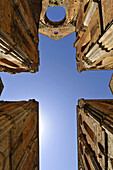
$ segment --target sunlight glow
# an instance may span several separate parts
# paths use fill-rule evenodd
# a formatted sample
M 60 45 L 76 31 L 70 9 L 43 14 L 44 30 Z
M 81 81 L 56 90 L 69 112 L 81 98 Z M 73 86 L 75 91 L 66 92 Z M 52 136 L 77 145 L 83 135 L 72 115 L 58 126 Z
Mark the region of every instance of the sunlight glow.
M 40 113 L 39 120 L 39 138 L 41 141 L 41 139 L 43 132 L 43 125 L 41 117 L 41 115 Z

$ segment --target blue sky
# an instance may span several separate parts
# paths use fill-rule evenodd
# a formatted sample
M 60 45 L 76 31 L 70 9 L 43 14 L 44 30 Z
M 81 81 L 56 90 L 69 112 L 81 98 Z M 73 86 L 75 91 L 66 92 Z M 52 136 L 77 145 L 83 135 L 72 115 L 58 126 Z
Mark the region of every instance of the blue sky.
M 76 50 L 73 48 L 73 44 L 75 41 L 75 32 L 62 39 L 58 41 L 55 41 L 49 38 L 39 34 L 40 65 L 39 72 L 34 74 L 30 73 L 23 73 L 12 75 L 5 73 L 0 73 L 2 79 L 5 87 L 2 94 L 0 98 L 2 100 L 13 101 L 28 100 L 33 98 L 38 101 L 39 101 L 40 113 L 42 128 L 41 136 L 40 141 L 40 170 L 77 170 L 77 143 L 76 106 L 78 99 L 82 98 L 93 99 L 101 99 L 112 98 L 112 95 L 108 85 L 113 71 L 90 71 L 79 73 L 76 68 L 76 62 L 75 58 L 76 54 Z
M 64 8 L 60 6 L 54 7 L 56 6 L 52 6 L 48 8 L 46 12 L 48 18 L 52 21 L 58 21 L 62 20 L 65 16 L 66 12 L 65 8 Z
M 12 75 L 5 73 L 1 73 L 1 76 L 4 83 L 5 87 L 1 96 L 1 100 L 11 100 L 9 101 L 18 100 L 28 100 L 31 98 L 33 98 L 40 102 L 40 113 L 42 125 L 42 131 L 40 145 L 40 170 L 77 170 L 77 141 L 76 134 L 77 130 L 76 123 L 76 106 L 78 99 L 83 98 L 89 98 L 93 99 L 102 98 L 112 98 L 111 92 L 108 86 L 112 73 L 112 71 L 90 71 L 79 73 L 77 72 L 75 59 L 76 51 L 73 47 L 73 44 L 75 40 L 75 33 L 74 33 L 58 41 L 55 41 L 46 37 L 42 35 L 39 35 L 40 41 L 39 47 L 40 53 L 40 60 L 41 60 L 39 73 L 32 74 L 30 73 L 24 73 Z

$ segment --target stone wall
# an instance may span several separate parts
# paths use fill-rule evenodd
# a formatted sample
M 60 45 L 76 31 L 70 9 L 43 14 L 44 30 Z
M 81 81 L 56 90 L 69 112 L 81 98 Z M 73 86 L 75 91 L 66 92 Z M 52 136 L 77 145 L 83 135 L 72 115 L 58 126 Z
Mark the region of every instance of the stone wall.
M 74 1 L 74 0 L 69 1 L 65 0 L 62 1 L 58 0 L 57 1 L 51 0 L 43 0 L 42 3 L 42 9 L 40 17 L 39 26 L 39 33 L 40 33 L 51 38 L 55 40 L 58 40 L 74 32 L 76 32 L 76 40 L 74 44 L 75 49 L 76 47 L 76 52 L 77 68 L 79 72 L 81 72 L 87 70 L 112 70 L 113 68 L 113 1 L 111 0 L 103 1 L 105 0 L 81 0 L 83 1 L 78 0 Z M 47 17 L 46 12 L 48 8 L 55 5 L 59 5 L 65 8 L 66 12 L 65 16 L 62 20 L 58 22 L 52 21 Z
M 47 36 L 52 39 L 57 40 L 59 40 L 64 37 L 74 32 L 75 32 L 75 22 L 76 18 L 79 8 L 80 4 L 81 4 L 80 0 L 62 0 L 43 0 L 42 3 L 42 9 L 40 17 L 39 28 L 39 33 L 43 34 L 43 35 Z M 58 22 L 52 21 L 50 21 L 46 14 L 47 9 L 50 7 L 54 6 L 56 4 L 61 6 L 66 10 L 66 14 L 62 20 Z M 56 32 L 58 33 L 55 33 Z
M 39 170 L 39 111 L 38 104 L 35 100 L 31 100 L 27 102 L 26 101 L 16 102 L 5 102 L 1 101 L 0 104 L 0 169 L 3 170 L 16 170 L 14 169 L 21 170 L 35 170 Z
M 37 12 L 37 23 L 35 20 L 34 15 L 33 17 L 34 11 L 32 11 L 32 8 L 34 4 L 32 1 L 32 3 L 28 0 L 4 0 L 0 0 L 0 71 L 3 71 L 11 73 L 28 72 L 38 72 L 39 60 L 38 41 L 39 43 L 38 36 L 38 26 L 39 16 L 41 9 L 41 4 L 39 0 L 37 4 L 35 10 L 39 10 Z
M 106 1 L 102 0 L 101 1 L 97 0 L 98 1 L 91 0 L 85 1 L 87 0 L 83 0 L 82 4 L 81 5 L 80 10 L 77 17 L 76 24 L 76 41 L 74 44 L 75 49 L 76 47 L 77 53 L 76 51 L 77 68 L 79 72 L 86 70 L 112 70 L 113 68 L 113 9 L 113 1 L 111 0 Z
M 78 145 L 78 160 L 79 164 L 78 165 L 78 169 L 82 168 L 94 170 L 96 169 L 101 170 L 109 169 L 109 170 L 113 169 L 113 161 L 112 163 L 113 157 L 113 150 L 112 146 L 113 140 L 113 130 L 112 126 L 113 122 L 113 100 L 85 100 L 81 99 L 78 103 L 77 110 L 77 119 Z

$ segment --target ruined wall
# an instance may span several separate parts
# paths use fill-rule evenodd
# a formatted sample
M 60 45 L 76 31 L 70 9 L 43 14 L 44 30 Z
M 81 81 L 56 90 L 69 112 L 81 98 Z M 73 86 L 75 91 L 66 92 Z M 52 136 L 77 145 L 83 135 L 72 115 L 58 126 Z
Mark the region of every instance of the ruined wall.
M 39 113 L 38 104 L 35 100 L 31 100 L 27 102 L 26 101 L 16 102 L 5 102 L 1 101 L 0 104 L 0 169 L 3 170 L 16 170 L 14 169 L 21 170 L 39 170 Z
M 111 0 L 106 1 L 102 0 L 101 1 L 97 0 L 84 0 L 81 4 L 79 12 L 76 21 L 76 40 L 74 44 L 75 49 L 76 47 L 77 53 L 76 51 L 77 68 L 79 72 L 86 70 L 112 70 L 113 68 L 113 1 Z
M 58 40 L 72 33 L 72 32 L 76 32 L 76 40 L 74 44 L 75 49 L 76 47 L 76 52 L 77 68 L 79 72 L 86 70 L 112 70 L 113 68 L 113 1 L 111 0 L 103 1 L 105 0 L 81 0 L 83 1 L 78 0 L 74 1 L 74 0 L 67 1 L 67 0 L 60 1 L 60 0 L 55 1 L 53 0 L 43 0 L 42 3 L 42 9 L 40 17 L 39 26 L 39 33 L 40 33 L 51 38 L 55 40 Z M 62 21 L 56 22 L 50 21 L 46 14 L 47 9 L 51 6 L 55 6 L 53 5 L 59 5 L 65 8 L 66 12 L 66 14 Z
M 0 71 L 3 71 L 11 73 L 28 72 L 34 72 L 38 71 L 39 62 L 38 39 L 38 28 L 37 30 L 38 25 L 39 17 L 41 9 L 41 4 L 40 0 L 31 2 L 30 0 L 5 0 L 0 0 Z M 33 16 L 34 12 L 33 7 L 35 3 L 35 9 L 37 12 L 37 22 L 35 19 L 36 16 Z
M 78 169 L 82 168 L 86 170 L 86 169 L 91 170 L 95 169 L 98 170 L 103 170 L 107 169 L 109 170 L 113 169 L 113 150 L 112 146 L 113 142 L 113 126 L 112 128 L 113 122 L 113 100 L 85 100 L 81 99 L 78 103 L 77 110 L 77 118 L 78 146 Z
M 42 3 L 42 9 L 40 17 L 39 28 L 39 33 L 40 33 L 51 38 L 55 40 L 58 40 L 74 32 L 75 32 L 75 22 L 79 7 L 81 2 L 80 1 L 80 0 L 62 0 L 43 0 Z M 65 16 L 61 21 L 57 22 L 50 21 L 46 14 L 47 9 L 52 6 L 55 6 L 53 5 L 58 5 L 64 7 L 66 11 L 66 15 Z M 58 33 L 55 33 L 56 32 Z

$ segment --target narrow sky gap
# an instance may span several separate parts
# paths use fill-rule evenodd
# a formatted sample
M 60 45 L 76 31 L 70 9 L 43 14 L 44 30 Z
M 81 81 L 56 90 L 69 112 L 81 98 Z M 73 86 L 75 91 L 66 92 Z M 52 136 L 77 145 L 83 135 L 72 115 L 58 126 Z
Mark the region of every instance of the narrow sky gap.
M 17 51 L 21 58 L 21 52 L 28 56 L 28 61 L 24 66 L 21 62 L 20 65 L 32 72 L 35 71 L 35 61 L 40 61 L 39 72 L 33 74 L 29 72 L 11 75 L 11 74 L 0 72 L 0 76 L 2 79 L 4 86 L 3 92 L 0 97 L 1 101 L 18 101 L 34 99 L 39 102 L 39 141 L 40 145 L 39 152 L 40 170 L 78 170 L 78 162 L 77 158 L 78 154 L 77 145 L 77 113 L 76 109 L 79 99 L 83 98 L 86 99 L 113 99 L 113 96 L 109 87 L 109 84 L 113 70 L 106 70 L 84 71 L 80 74 L 77 70 L 76 49 L 72 47 L 78 44 L 75 43 L 76 38 L 79 39 L 79 34 L 74 34 L 76 29 L 79 33 L 82 23 L 80 20 L 83 14 L 84 26 L 88 26 L 82 42 L 82 48 L 77 51 L 82 51 L 89 49 L 90 58 L 93 64 L 95 58 L 97 64 L 99 69 L 101 65 L 105 64 L 111 60 L 111 57 L 103 58 L 103 62 L 99 60 L 101 59 L 100 51 L 98 56 L 97 53 L 99 50 L 107 54 L 107 48 L 111 49 L 113 47 L 108 47 L 110 43 L 110 39 L 106 39 L 106 33 L 109 33 L 109 29 L 111 29 L 112 23 L 110 25 L 110 13 L 112 5 L 107 6 L 105 2 L 99 3 L 99 5 L 95 2 L 90 4 L 89 2 L 79 3 L 79 1 L 63 1 L 65 0 L 58 1 L 48 0 L 50 1 L 37 2 L 29 0 L 29 3 L 23 1 L 23 3 L 19 4 L 17 10 L 11 7 L 11 3 L 7 4 L 7 15 L 4 15 L 3 21 L 3 40 L 1 50 L 1 64 L 2 62 L 6 65 L 17 67 L 18 60 L 10 56 L 15 55 Z M 95 45 L 96 37 L 100 36 L 99 37 L 97 44 L 98 47 L 97 52 L 93 48 L 93 44 Z M 39 43 L 37 40 L 37 31 L 44 35 L 39 34 Z M 10 40 L 16 42 L 13 49 Z M 3 1 L 1 6 L 5 8 L 5 1 Z M 93 49 L 95 56 L 91 56 Z M 110 49 L 107 55 L 111 54 Z M 92 36 L 84 37 L 88 34 Z M 21 48 L 19 53 L 17 48 Z M 107 8 L 109 12 L 107 17 Z M 7 48 L 7 43 L 9 43 L 9 47 Z M 1 7 L 1 15 L 3 11 Z M 86 46 L 90 43 L 90 47 Z M 2 50 L 6 47 L 6 51 Z M 29 48 L 31 52 L 29 56 Z M 38 54 L 39 49 L 40 60 Z M 2 56 L 6 58 L 2 60 Z M 17 60 L 17 65 L 13 64 L 16 62 Z M 61 4 L 63 7 L 57 5 Z M 22 55 L 24 60 L 25 56 Z M 9 27 L 7 24 L 9 21 Z M 36 24 L 38 26 L 38 30 L 37 29 Z M 77 28 L 74 28 L 76 24 Z M 7 39 L 4 41 L 4 37 Z M 106 41 L 109 43 L 106 45 Z M 38 43 L 38 47 L 35 45 Z M 107 158 L 110 158 L 109 154 Z M 57 21 L 62 21 L 58 23 Z M 15 13 L 13 18 L 13 14 Z M 78 37 L 74 36 L 78 35 Z
M 77 72 L 75 59 L 76 51 L 73 47 L 73 44 L 75 40 L 75 33 L 74 33 L 58 41 L 55 41 L 46 37 L 42 35 L 39 35 L 39 40 L 40 60 L 41 60 L 39 73 L 32 74 L 30 73 L 24 73 L 13 75 L 6 73 L 0 73 L 2 79 L 5 86 L 3 92 L 1 96 L 1 100 L 13 101 L 28 100 L 31 98 L 33 98 L 39 102 L 40 112 L 42 124 L 43 129 L 42 130 L 40 150 L 40 164 L 41 170 L 77 170 L 77 143 L 76 106 L 79 98 L 84 98 L 93 99 L 112 98 L 111 92 L 108 86 L 112 73 L 112 71 L 88 71 L 80 73 Z

